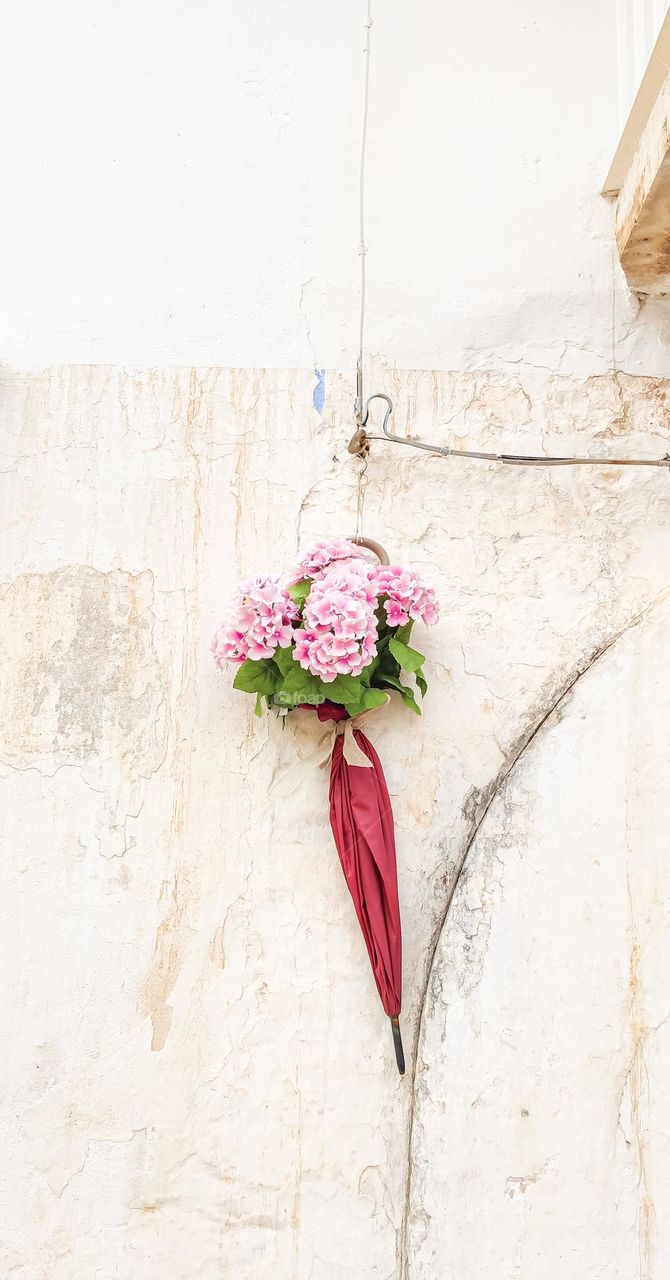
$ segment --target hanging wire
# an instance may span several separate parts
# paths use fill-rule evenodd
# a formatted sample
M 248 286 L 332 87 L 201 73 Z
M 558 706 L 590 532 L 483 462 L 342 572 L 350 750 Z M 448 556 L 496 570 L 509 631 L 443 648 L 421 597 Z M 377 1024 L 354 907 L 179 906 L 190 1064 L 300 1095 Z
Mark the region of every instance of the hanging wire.
M 364 0 L 365 8 L 363 56 L 364 61 L 359 166 L 359 240 L 360 276 L 355 415 L 356 430 L 348 445 L 348 451 L 365 461 L 368 457 L 371 440 L 397 443 L 445 457 L 498 462 L 508 465 L 551 467 L 571 465 L 609 467 L 637 466 L 670 468 L 670 453 L 659 459 L 639 458 L 610 458 L 603 456 L 561 456 L 512 454 L 456 449 L 446 446 L 434 445 L 408 437 L 399 436 L 391 432 L 388 425 L 393 411 L 392 400 L 384 393 L 374 393 L 364 403 L 363 388 L 363 371 L 366 294 L 365 175 L 368 124 L 372 14 L 372 0 Z M 383 435 L 373 435 L 366 431 L 370 402 L 375 399 L 385 400 L 387 408 L 382 427 Z M 357 534 L 362 518 L 365 466 L 358 477 L 357 506 Z M 614 330 L 615 282 L 613 277 L 612 314 L 612 374 L 617 377 Z
M 359 542 L 363 534 L 363 518 L 365 497 L 368 481 L 367 472 L 368 460 L 366 456 L 361 456 L 359 459 L 360 464 L 357 479 L 356 504 L 356 528 L 355 541 Z
M 364 42 L 363 49 L 364 68 L 363 74 L 362 115 L 361 123 L 359 169 L 359 237 L 360 279 L 358 335 L 355 416 L 358 428 L 362 429 L 363 403 L 363 367 L 366 290 L 366 259 L 367 249 L 365 233 L 365 170 L 367 139 L 370 71 L 370 33 L 372 25 L 372 0 L 365 0 Z

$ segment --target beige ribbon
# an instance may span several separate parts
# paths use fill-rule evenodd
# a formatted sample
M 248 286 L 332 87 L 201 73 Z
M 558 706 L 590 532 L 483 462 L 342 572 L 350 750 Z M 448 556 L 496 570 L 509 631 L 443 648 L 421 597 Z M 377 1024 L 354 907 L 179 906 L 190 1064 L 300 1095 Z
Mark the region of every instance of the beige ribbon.
M 343 756 L 348 765 L 357 767 L 374 768 L 373 764 L 358 745 L 355 738 L 354 729 L 361 729 L 363 720 L 391 700 L 388 694 L 385 703 L 373 708 L 368 708 L 354 717 L 332 723 L 331 727 L 324 733 L 319 743 L 320 753 L 324 743 L 328 744 L 325 750 L 318 760 L 319 767 L 323 768 L 330 762 L 336 739 L 341 736 L 344 740 L 343 745 Z

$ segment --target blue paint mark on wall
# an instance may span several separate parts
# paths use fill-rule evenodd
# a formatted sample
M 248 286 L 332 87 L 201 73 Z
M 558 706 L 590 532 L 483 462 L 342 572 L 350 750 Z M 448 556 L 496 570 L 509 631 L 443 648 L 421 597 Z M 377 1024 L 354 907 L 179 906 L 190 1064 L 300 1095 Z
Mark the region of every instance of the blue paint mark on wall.
M 323 411 L 325 398 L 325 369 L 314 369 L 317 381 L 313 391 L 313 406 L 320 415 Z

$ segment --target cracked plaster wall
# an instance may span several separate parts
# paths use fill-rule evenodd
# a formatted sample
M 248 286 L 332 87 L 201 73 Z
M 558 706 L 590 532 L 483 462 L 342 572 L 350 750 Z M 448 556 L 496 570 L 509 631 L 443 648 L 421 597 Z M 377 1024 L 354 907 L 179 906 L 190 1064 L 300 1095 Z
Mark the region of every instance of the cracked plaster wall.
M 280 567 L 311 535 L 352 532 L 357 468 L 345 451 L 351 420 L 356 83 L 351 69 L 361 15 L 329 3 L 224 15 L 214 6 L 169 12 L 150 1 L 99 16 L 72 2 L 53 15 L 30 3 L 12 18 L 18 54 L 31 42 L 40 95 L 15 86 L 26 112 L 24 145 L 6 148 L 13 171 L 12 321 L 1 384 L 0 724 L 2 1173 L 0 1273 L 16 1280 L 351 1280 L 662 1278 L 670 1249 L 660 1210 L 669 1189 L 665 946 L 668 741 L 663 659 L 670 637 L 670 482 L 665 471 L 529 471 L 470 466 L 379 446 L 366 471 L 365 530 L 433 576 L 444 607 L 441 625 L 425 637 L 432 685 L 422 721 L 392 707 L 373 726 L 395 808 L 405 944 L 405 1036 L 411 1069 L 401 1082 L 326 822 L 326 777 L 304 765 L 315 739 L 310 718 L 260 722 L 211 666 L 208 638 L 236 577 L 270 561 Z M 596 194 L 617 122 L 611 5 L 471 7 L 405 7 L 393 1 L 375 23 L 371 177 L 372 297 L 368 383 L 393 395 L 400 429 L 489 449 L 662 454 L 670 450 L 667 320 L 659 303 L 637 311 L 616 268 L 609 207 Z M 313 408 L 314 365 L 325 369 L 323 413 Z M 43 157 L 41 201 L 30 204 L 34 156 Z M 396 87 L 414 85 L 414 118 Z M 495 130 L 486 167 L 477 140 Z M 60 91 L 43 107 L 56 66 Z
M 438 946 L 428 987 L 417 1076 L 412 1169 L 408 1214 L 408 1276 L 559 1274 L 569 1279 L 592 1275 L 658 1276 L 666 1269 L 670 1246 L 663 1206 L 670 1175 L 667 1135 L 670 1100 L 667 978 L 670 954 L 667 878 L 669 711 L 665 659 L 670 631 L 670 598 L 666 596 L 626 629 L 567 691 L 510 769 L 472 842 Z

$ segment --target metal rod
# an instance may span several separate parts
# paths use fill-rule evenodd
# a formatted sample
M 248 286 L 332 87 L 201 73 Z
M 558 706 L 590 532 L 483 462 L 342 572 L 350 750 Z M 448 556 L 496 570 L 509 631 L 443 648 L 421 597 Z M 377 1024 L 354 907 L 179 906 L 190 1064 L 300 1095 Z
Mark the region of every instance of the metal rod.
M 375 440 L 401 444 L 440 456 L 460 459 L 490 461 L 508 465 L 543 467 L 552 467 L 576 465 L 582 466 L 589 465 L 604 467 L 642 466 L 670 469 L 670 453 L 660 459 L 640 458 L 612 458 L 604 456 L 552 456 L 513 454 L 466 450 L 434 445 L 421 441 L 399 436 L 390 431 L 388 424 L 393 410 L 392 400 L 385 393 L 374 393 L 366 402 L 361 426 L 354 435 L 349 445 L 349 451 L 360 456 L 367 456 L 370 441 Z M 369 416 L 369 406 L 374 399 L 383 400 L 387 406 L 382 425 L 383 435 L 369 434 L 365 429 Z
M 383 435 L 371 435 L 365 431 L 365 442 L 375 440 L 405 444 L 440 456 L 498 462 L 503 464 L 542 467 L 552 467 L 572 465 L 621 466 L 670 467 L 670 454 L 660 459 L 646 459 L 632 458 L 622 459 L 603 456 L 572 457 L 499 454 L 491 452 L 460 450 L 449 447 L 440 447 L 413 440 Z

